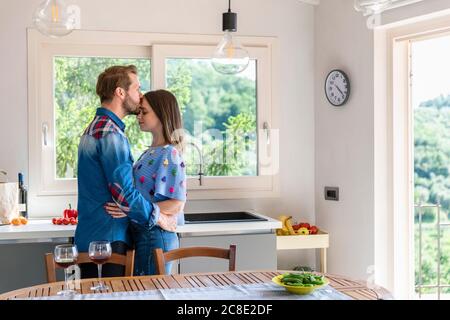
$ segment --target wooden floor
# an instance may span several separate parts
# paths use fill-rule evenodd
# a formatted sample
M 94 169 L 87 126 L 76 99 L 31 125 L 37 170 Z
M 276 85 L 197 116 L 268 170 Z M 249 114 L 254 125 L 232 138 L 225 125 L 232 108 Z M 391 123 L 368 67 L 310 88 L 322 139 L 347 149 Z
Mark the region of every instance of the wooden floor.
M 103 279 L 105 283 L 110 289 L 102 292 L 114 292 L 137 291 L 157 289 L 186 288 L 221 286 L 236 284 L 244 284 L 269 283 L 273 277 L 286 271 L 236 271 L 238 272 L 206 273 L 176 275 L 127 277 L 107 278 Z M 340 276 L 325 274 L 326 278 L 328 278 L 332 287 L 356 300 L 367 300 L 390 299 L 390 295 L 384 288 L 370 288 L 363 282 L 348 279 Z M 19 298 L 27 298 L 49 296 L 56 295 L 57 292 L 63 289 L 64 282 L 57 282 L 16 290 L 0 295 L 0 300 Z M 84 279 L 79 281 L 77 291 L 82 294 L 95 293 L 89 289 L 98 282 L 97 279 Z

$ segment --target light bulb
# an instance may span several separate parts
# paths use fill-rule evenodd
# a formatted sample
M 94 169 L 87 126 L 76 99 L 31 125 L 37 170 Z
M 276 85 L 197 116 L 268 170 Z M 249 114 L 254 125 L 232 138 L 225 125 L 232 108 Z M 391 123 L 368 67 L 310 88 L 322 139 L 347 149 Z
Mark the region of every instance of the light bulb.
M 35 12 L 33 17 L 33 21 L 36 27 L 39 31 L 45 35 L 53 37 L 58 37 L 67 35 L 73 31 L 75 27 L 75 20 L 73 16 L 68 13 L 66 5 L 63 0 L 47 0 L 41 3 Z
M 392 0 L 355 0 L 354 2 L 354 6 L 357 11 L 363 11 L 364 15 L 375 14 L 381 13 L 383 11 L 390 6 L 393 2 Z
M 234 74 L 239 73 L 245 70 L 249 63 L 249 56 L 247 52 L 236 38 L 233 38 L 230 31 L 226 31 L 221 41 L 216 48 L 213 55 L 212 61 L 212 65 L 214 69 L 218 72 L 225 74 Z

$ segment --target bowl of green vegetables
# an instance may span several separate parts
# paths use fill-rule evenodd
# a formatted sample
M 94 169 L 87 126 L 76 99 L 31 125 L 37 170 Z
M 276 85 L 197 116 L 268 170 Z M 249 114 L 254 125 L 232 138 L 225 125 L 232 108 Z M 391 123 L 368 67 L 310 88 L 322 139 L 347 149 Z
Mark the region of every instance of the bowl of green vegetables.
M 288 291 L 297 294 L 304 295 L 312 293 L 316 289 L 326 286 L 330 282 L 324 276 L 306 272 L 301 273 L 285 273 L 281 275 L 276 276 L 271 280 L 277 284 L 284 287 Z

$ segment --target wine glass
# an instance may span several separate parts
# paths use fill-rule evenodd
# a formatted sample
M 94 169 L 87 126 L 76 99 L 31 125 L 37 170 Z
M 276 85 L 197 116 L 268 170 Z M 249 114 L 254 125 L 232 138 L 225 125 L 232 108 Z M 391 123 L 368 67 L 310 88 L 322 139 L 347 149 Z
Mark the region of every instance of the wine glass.
M 90 288 L 94 291 L 99 290 L 108 290 L 109 288 L 101 281 L 102 271 L 102 265 L 111 257 L 112 251 L 110 242 L 106 241 L 92 241 L 89 246 L 89 257 L 92 262 L 96 263 L 98 268 L 98 272 L 99 284 Z
M 57 292 L 57 295 L 70 295 L 78 293 L 74 290 L 69 289 L 68 280 L 68 274 L 67 269 L 72 265 L 76 264 L 78 256 L 78 251 L 76 245 L 72 244 L 63 244 L 61 245 L 57 245 L 54 250 L 54 258 L 55 264 L 64 269 L 65 282 L 64 289 L 61 291 Z

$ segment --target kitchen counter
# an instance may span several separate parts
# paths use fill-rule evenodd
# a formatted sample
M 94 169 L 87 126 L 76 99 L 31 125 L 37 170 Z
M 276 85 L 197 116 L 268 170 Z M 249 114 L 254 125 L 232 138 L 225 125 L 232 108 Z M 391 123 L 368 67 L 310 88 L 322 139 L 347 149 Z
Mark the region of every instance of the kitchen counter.
M 0 293 L 47 282 L 44 258 L 45 254 L 53 251 L 56 244 L 69 243 L 75 232 L 76 225 L 53 225 L 50 219 L 30 219 L 27 225 L 16 226 L 8 225 L 0 226 L 0 256 L 9 258 L 3 260 L 0 266 Z M 266 221 L 212 223 L 186 224 L 178 228 L 181 247 L 192 246 L 206 246 L 228 247 L 230 243 L 237 245 L 237 268 L 251 270 L 260 268 L 271 269 L 276 269 L 277 265 L 276 239 L 275 230 L 281 227 L 281 222 L 268 217 L 253 213 L 268 220 Z M 208 270 L 222 270 L 222 259 L 207 259 L 208 263 L 195 261 L 194 257 L 179 266 L 180 272 L 188 272 L 192 270 L 202 271 L 201 267 Z
M 0 226 L 0 244 L 13 243 L 44 242 L 51 242 L 57 239 L 73 237 L 77 225 L 53 225 L 50 219 L 30 219 L 27 225 L 14 226 L 10 225 Z M 281 222 L 266 216 L 253 213 L 267 219 L 267 221 L 239 222 L 217 223 L 188 224 L 178 227 L 177 232 L 182 237 L 188 235 L 230 234 L 265 232 L 281 228 Z
M 0 243 L 4 243 L 5 241 L 18 240 L 30 240 L 30 242 L 35 242 L 32 240 L 42 240 L 38 242 L 41 242 L 46 239 L 61 238 L 66 238 L 73 237 L 75 231 L 76 225 L 52 225 L 51 219 L 39 220 L 32 220 L 30 219 L 26 225 L 22 225 L 18 226 L 8 225 L 0 226 Z

